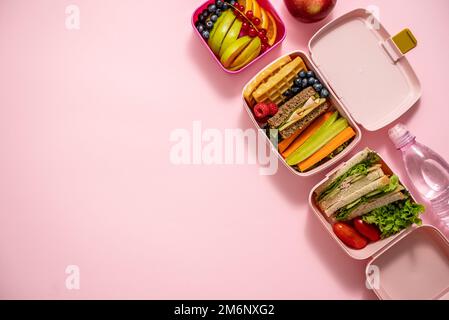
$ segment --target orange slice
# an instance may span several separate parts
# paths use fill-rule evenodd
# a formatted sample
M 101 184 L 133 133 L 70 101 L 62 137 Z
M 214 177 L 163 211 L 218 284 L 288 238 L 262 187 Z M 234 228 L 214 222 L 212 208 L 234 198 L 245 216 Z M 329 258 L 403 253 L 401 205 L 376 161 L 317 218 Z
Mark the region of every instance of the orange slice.
M 276 40 L 277 36 L 277 26 L 276 21 L 272 15 L 268 12 L 266 12 L 269 18 L 270 22 L 268 27 L 267 30 L 268 43 L 271 47 L 273 45 Z
M 252 9 L 254 16 L 260 19 L 261 17 L 261 9 L 257 1 L 258 0 L 253 0 L 252 4 Z
M 268 30 L 268 29 L 270 22 L 270 18 L 269 18 L 267 13 L 266 10 L 261 7 L 261 23 L 259 27 L 257 28 L 262 28 L 266 30 Z
M 245 14 L 248 11 L 252 10 L 252 4 L 253 0 L 240 0 L 237 2 L 245 7 Z

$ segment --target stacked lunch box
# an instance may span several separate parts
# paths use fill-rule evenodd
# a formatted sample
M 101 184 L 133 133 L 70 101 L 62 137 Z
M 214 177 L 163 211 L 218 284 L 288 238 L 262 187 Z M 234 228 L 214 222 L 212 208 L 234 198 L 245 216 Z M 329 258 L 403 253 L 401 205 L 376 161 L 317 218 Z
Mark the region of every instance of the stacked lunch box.
M 416 40 L 410 30 L 406 29 L 392 37 L 375 17 L 364 9 L 356 9 L 327 24 L 312 37 L 308 46 L 310 52 L 294 51 L 277 59 L 263 69 L 250 80 L 242 91 L 243 105 L 255 127 L 266 131 L 267 142 L 284 165 L 299 178 L 323 174 L 324 170 L 337 165 L 323 180 L 310 191 L 309 204 L 318 219 L 329 234 L 350 257 L 359 260 L 368 259 L 366 276 L 379 299 L 449 299 L 449 241 L 435 228 L 428 225 L 421 226 L 411 225 L 396 233 L 369 243 L 361 248 L 351 248 L 336 235 L 333 227 L 336 222 L 335 217 L 328 216 L 318 202 L 318 191 L 345 168 L 351 159 L 342 164 L 342 159 L 362 141 L 361 126 L 370 131 L 377 131 L 389 125 L 407 111 L 419 100 L 421 93 L 420 82 L 404 54 L 416 46 Z M 269 2 L 258 0 L 261 6 L 273 16 L 280 31 L 273 46 L 279 45 L 285 39 L 285 26 Z M 265 118 L 254 112 L 256 103 L 276 101 L 274 112 Z M 373 150 L 379 167 L 391 178 L 395 171 L 385 162 L 380 154 Z M 307 131 L 323 144 L 313 141 L 305 145 L 301 138 Z M 192 18 L 192 23 L 197 31 L 195 24 L 197 15 L 209 5 L 209 1 L 196 10 Z M 402 181 L 397 182 L 414 205 L 415 200 Z M 323 145 L 327 146 L 328 152 L 315 152 Z M 321 127 L 313 128 L 312 121 L 319 122 Z M 273 139 L 272 129 L 281 133 Z M 384 84 L 381 90 L 374 90 L 380 83 Z M 328 128 L 335 128 L 338 132 L 330 133 Z M 215 59 L 220 63 L 215 54 L 211 51 Z M 250 63 L 257 61 L 260 55 Z M 357 82 L 357 89 L 352 85 Z M 241 72 L 243 68 L 232 73 Z

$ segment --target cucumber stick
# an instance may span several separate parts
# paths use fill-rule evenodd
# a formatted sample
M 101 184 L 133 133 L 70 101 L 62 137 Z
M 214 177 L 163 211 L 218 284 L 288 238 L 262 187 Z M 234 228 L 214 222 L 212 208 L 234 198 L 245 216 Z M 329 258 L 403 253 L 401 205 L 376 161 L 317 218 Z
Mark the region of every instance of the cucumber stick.
M 325 122 L 321 128 L 313 135 L 299 148 L 286 159 L 286 161 L 290 166 L 296 165 L 308 158 L 324 146 L 336 136 L 341 132 L 348 127 L 348 123 L 345 118 L 341 118 L 333 121 L 330 125 Z M 333 118 L 335 114 L 334 114 L 327 120 L 329 121 Z

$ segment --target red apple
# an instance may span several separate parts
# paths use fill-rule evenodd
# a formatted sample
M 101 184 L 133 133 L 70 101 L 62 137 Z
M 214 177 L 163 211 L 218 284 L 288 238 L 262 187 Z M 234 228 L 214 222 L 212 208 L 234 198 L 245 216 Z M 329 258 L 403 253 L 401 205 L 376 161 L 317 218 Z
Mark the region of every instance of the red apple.
M 288 9 L 291 14 L 298 19 L 303 22 L 309 23 L 319 21 L 327 17 L 332 10 L 336 4 L 337 0 L 283 0 Z

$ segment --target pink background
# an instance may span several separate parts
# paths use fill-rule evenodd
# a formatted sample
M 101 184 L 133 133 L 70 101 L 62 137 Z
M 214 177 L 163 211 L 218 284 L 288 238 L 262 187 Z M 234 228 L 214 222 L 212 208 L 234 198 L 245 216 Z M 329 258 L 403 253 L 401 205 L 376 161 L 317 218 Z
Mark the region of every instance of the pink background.
M 323 176 L 300 179 L 281 166 L 276 176 L 259 176 L 257 165 L 211 166 L 174 166 L 169 162 L 170 132 L 177 128 L 191 129 L 193 120 L 201 120 L 204 128 L 251 128 L 252 124 L 241 106 L 240 93 L 245 83 L 262 67 L 283 53 L 297 49 L 305 50 L 309 39 L 323 23 L 305 26 L 291 18 L 280 0 L 272 2 L 287 25 L 288 33 L 283 45 L 239 75 L 228 75 L 221 71 L 191 29 L 190 16 L 199 1 L 90 0 L 54 1 L 0 0 L 0 298 L 87 298 L 292 299 L 313 298 L 374 299 L 374 294 L 363 287 L 366 261 L 355 261 L 348 257 L 326 233 L 307 205 L 308 192 Z M 401 118 L 421 140 L 449 159 L 447 120 L 449 115 L 447 99 L 449 2 L 445 0 L 434 1 L 382 0 L 352 1 L 338 1 L 334 17 L 355 8 L 376 4 L 380 9 L 380 20 L 392 34 L 410 26 L 419 41 L 419 47 L 407 55 L 422 82 L 423 97 L 416 107 Z M 364 138 L 356 150 L 369 146 L 379 151 L 404 178 L 400 155 L 390 146 L 385 129 L 375 133 L 363 132 Z M 65 28 L 65 6 L 76 3 L 81 9 L 81 31 L 70 31 Z M 65 267 L 72 263 L 81 268 L 81 290 L 65 289 Z

